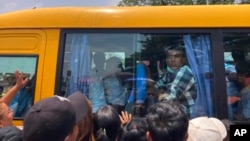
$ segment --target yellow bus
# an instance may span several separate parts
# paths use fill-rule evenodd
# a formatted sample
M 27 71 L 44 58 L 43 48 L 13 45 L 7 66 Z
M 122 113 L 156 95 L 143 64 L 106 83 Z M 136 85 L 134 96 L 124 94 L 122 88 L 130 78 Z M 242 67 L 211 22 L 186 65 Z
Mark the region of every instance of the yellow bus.
M 133 93 L 139 95 L 140 88 L 144 96 L 141 100 L 147 107 L 150 102 L 157 102 L 158 91 L 151 90 L 152 86 L 160 77 L 159 70 L 166 70 L 165 52 L 167 48 L 176 46 L 185 48 L 188 65 L 192 70 L 196 84 L 197 96 L 195 102 L 198 106 L 192 110 L 198 116 L 205 115 L 221 119 L 228 118 L 237 121 L 243 121 L 249 118 L 247 114 L 242 113 L 243 117 L 235 116 L 235 110 L 239 101 L 232 99 L 240 96 L 241 88 L 230 90 L 228 75 L 236 73 L 235 62 L 231 54 L 232 50 L 242 50 L 246 60 L 250 60 L 250 5 L 225 5 L 199 6 L 179 6 L 125 7 L 59 7 L 30 9 L 2 14 L 0 16 L 0 89 L 2 94 L 13 85 L 13 72 L 18 69 L 32 79 L 30 86 L 24 88 L 24 92 L 29 92 L 29 98 L 23 97 L 20 91 L 10 106 L 16 111 L 14 123 L 21 126 L 25 113 L 32 104 L 44 98 L 56 95 L 67 96 L 78 90 L 85 94 L 92 101 L 94 111 L 104 104 L 112 104 L 112 95 L 107 97 L 102 81 L 105 77 L 101 73 L 108 69 L 107 60 L 115 57 L 120 59 L 119 67 L 124 71 L 118 74 L 126 97 L 125 106 L 129 103 L 133 105 L 136 99 L 131 100 L 129 94 Z M 147 71 L 141 72 L 137 69 L 138 64 L 143 64 Z M 138 78 L 146 84 L 139 85 Z M 154 95 L 153 99 L 149 99 L 148 95 Z M 119 87 L 118 83 L 112 85 Z

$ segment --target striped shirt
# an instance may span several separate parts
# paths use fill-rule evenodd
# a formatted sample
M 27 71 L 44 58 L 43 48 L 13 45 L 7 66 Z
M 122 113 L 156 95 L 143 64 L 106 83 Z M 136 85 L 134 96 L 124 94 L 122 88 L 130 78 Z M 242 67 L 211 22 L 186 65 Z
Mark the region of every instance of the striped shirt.
M 179 101 L 179 103 L 183 105 L 185 109 L 185 112 L 190 116 L 192 112 L 192 107 L 194 104 L 195 100 L 197 96 L 197 92 L 195 86 L 195 82 L 194 77 L 190 68 L 186 65 L 185 65 L 181 67 L 181 68 L 174 72 L 168 72 L 166 68 L 166 70 L 161 78 L 156 82 L 155 87 L 156 88 L 158 89 L 163 88 L 165 91 L 164 100 L 168 100 Z

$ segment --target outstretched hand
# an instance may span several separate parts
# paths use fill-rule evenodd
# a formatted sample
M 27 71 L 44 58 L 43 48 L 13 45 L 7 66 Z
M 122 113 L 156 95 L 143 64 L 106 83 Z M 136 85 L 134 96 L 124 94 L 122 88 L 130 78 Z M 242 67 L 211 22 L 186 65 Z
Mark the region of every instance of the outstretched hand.
M 121 114 L 122 115 L 119 115 L 121 123 L 121 125 L 123 125 L 130 121 L 132 119 L 132 115 L 130 114 L 126 111 L 122 111 Z
M 7 104 L 8 106 L 9 104 L 13 99 L 16 96 L 17 92 L 25 86 L 29 80 L 30 79 L 26 78 L 24 80 L 24 76 L 22 72 L 21 74 L 17 69 L 15 72 L 16 82 L 16 83 L 11 89 L 10 88 L 7 92 L 0 100 Z
M 16 83 L 16 87 L 19 89 L 23 88 L 27 83 L 29 80 L 30 79 L 26 78 L 24 80 L 24 76 L 22 72 L 21 73 L 17 70 L 15 71 Z

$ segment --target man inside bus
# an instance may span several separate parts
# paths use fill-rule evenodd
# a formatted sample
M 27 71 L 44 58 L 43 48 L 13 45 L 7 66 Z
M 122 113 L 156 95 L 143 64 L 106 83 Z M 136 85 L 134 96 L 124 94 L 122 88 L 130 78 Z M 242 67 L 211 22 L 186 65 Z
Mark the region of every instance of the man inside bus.
M 240 95 L 239 99 L 240 99 L 237 104 L 238 104 L 235 111 L 234 112 L 234 118 L 238 120 L 249 120 L 250 118 L 250 100 L 249 102 L 250 96 L 250 63 L 248 62 L 244 62 L 246 63 L 240 63 L 238 66 L 237 73 L 237 77 L 236 77 L 239 84 L 240 91 Z
M 104 73 L 104 66 L 106 61 L 104 52 L 96 52 L 93 56 L 93 62 L 95 66 L 92 70 L 91 68 L 91 80 L 89 86 L 89 93 L 88 97 L 92 104 L 93 112 L 94 113 L 101 107 L 107 105 L 106 100 L 105 102 L 104 90 L 102 81 Z
M 112 105 L 118 112 L 120 115 L 123 110 L 124 110 L 126 102 L 126 94 L 125 87 L 121 84 L 123 84 L 123 80 L 119 77 L 120 74 L 121 76 L 124 69 L 123 68 L 121 59 L 119 57 L 113 56 L 114 57 L 110 57 L 106 62 L 105 76 L 103 79 L 103 84 L 105 92 L 105 99 L 107 103 L 108 104 Z
M 166 57 L 167 68 L 164 70 L 163 74 L 155 84 L 155 88 L 162 91 L 159 97 L 159 101 L 174 101 L 178 102 L 184 106 L 186 114 L 190 117 L 190 116 L 192 112 L 192 108 L 195 102 L 195 100 L 197 96 L 197 92 L 195 86 L 195 80 L 192 72 L 190 68 L 186 63 L 186 59 L 185 48 L 181 46 L 179 47 L 172 47 L 172 46 L 165 49 Z

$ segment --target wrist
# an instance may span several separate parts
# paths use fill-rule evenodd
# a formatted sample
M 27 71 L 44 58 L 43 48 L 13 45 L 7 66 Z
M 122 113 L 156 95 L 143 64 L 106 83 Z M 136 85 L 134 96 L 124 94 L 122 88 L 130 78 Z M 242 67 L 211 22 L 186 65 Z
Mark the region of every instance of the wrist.
M 16 91 L 18 91 L 23 87 L 16 85 L 18 84 L 14 85 L 12 89 Z

